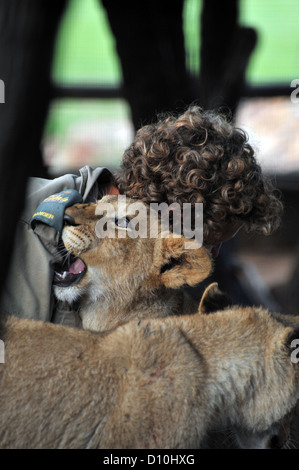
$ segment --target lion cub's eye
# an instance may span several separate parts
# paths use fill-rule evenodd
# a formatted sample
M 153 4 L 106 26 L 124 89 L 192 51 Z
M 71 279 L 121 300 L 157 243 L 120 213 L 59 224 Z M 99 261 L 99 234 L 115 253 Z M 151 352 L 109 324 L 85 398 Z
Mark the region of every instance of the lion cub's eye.
M 127 228 L 129 224 L 130 220 L 128 217 L 123 217 L 121 218 L 115 218 L 115 223 L 118 227 L 123 228 Z
M 64 214 L 63 221 L 63 225 L 66 226 L 76 226 L 79 224 L 76 224 L 74 218 L 67 214 Z

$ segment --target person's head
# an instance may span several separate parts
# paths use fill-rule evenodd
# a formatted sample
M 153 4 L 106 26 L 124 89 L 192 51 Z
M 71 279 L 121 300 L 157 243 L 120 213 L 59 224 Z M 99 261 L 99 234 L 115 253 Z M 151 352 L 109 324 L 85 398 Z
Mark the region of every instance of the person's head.
M 282 208 L 277 191 L 263 174 L 255 158 L 254 151 L 249 143 L 245 132 L 237 128 L 221 115 L 214 112 L 204 111 L 200 107 L 193 106 L 179 116 L 169 115 L 150 125 L 145 126 L 138 130 L 135 140 L 124 153 L 120 169 L 114 177 L 120 192 L 130 197 L 150 202 L 182 203 L 203 203 L 204 231 L 204 245 L 215 246 L 229 238 L 242 226 L 248 231 L 256 231 L 267 235 L 279 227 Z

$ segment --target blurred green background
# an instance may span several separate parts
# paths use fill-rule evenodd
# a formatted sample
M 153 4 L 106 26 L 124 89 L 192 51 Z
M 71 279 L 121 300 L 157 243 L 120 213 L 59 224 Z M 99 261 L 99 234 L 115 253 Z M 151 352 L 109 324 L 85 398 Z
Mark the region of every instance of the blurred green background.
M 45 158 L 50 166 L 66 167 L 72 166 L 76 167 L 86 163 L 104 165 L 108 162 L 114 166 L 118 164 L 122 152 L 134 136 L 130 120 L 130 111 L 126 102 L 121 99 L 84 100 L 76 99 L 60 99 L 53 102 L 50 108 L 44 135 L 45 147 Z M 122 74 L 114 43 L 105 12 L 98 0 L 70 0 L 58 33 L 53 70 L 53 80 L 58 83 L 68 85 L 120 85 L 122 78 Z M 255 85 L 276 82 L 290 84 L 291 80 L 298 77 L 299 47 L 299 4 L 298 0 L 240 0 L 240 23 L 256 28 L 258 32 L 258 45 L 251 58 L 247 73 L 247 80 Z M 200 16 L 201 0 L 186 0 L 184 14 L 186 57 L 187 64 L 191 73 L 197 75 L 200 67 L 199 56 Z M 66 151 L 66 144 L 74 135 L 78 138 L 75 144 L 77 150 Z M 88 127 L 89 140 L 82 137 Z
M 84 82 L 118 84 L 121 80 L 121 71 L 114 45 L 114 40 L 109 28 L 104 9 L 100 7 L 98 0 L 70 0 L 57 40 L 56 56 L 53 71 L 53 79 L 67 83 L 79 83 Z M 298 0 L 240 0 L 240 20 L 242 24 L 255 27 L 258 31 L 259 37 L 258 47 L 254 53 L 248 71 L 248 79 L 252 82 L 287 81 L 298 72 L 299 39 L 298 35 L 299 5 Z M 194 71 L 199 71 L 199 18 L 201 7 L 201 0 L 186 0 L 185 7 L 184 23 L 186 40 L 186 48 L 192 58 L 189 65 Z

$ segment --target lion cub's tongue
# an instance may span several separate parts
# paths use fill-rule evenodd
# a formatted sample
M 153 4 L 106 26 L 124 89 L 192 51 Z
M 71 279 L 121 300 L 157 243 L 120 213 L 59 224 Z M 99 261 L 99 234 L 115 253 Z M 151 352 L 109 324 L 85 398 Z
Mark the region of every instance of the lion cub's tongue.
M 85 268 L 85 265 L 81 259 L 77 258 L 75 262 L 72 263 L 69 269 L 69 272 L 74 274 L 78 274 L 82 272 Z

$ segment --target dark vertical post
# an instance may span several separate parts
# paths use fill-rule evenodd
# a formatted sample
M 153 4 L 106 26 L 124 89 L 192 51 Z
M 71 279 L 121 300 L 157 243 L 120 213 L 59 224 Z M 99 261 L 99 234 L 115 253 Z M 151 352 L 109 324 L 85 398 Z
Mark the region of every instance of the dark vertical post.
M 65 0 L 42 1 L 38 0 L 1 0 L 0 5 L 0 78 L 3 82 L 5 87 L 5 103 L 0 103 L 0 243 L 2 255 L 1 259 L 0 288 L 2 288 L 8 269 L 16 224 L 24 205 L 24 199 L 27 177 L 32 175 L 41 176 L 45 175 L 40 150 L 41 140 L 49 103 L 52 57 L 57 27 L 66 2 Z
M 183 23 L 183 10 L 184 0 L 152 0 L 141 2 L 130 0 L 123 2 L 116 0 L 101 0 L 107 14 L 111 28 L 115 38 L 117 50 L 122 68 L 124 83 L 124 94 L 128 101 L 131 109 L 132 119 L 136 129 L 142 125 L 152 121 L 157 113 L 174 110 L 177 106 L 186 107 L 194 97 L 190 93 L 190 86 L 185 64 L 185 57 Z
M 203 6 L 201 18 L 201 40 L 200 63 L 200 85 L 199 102 L 203 107 L 207 109 L 223 107 L 233 114 L 241 96 L 244 85 L 245 74 L 248 61 L 257 41 L 257 35 L 254 29 L 245 27 L 241 27 L 238 23 L 239 11 L 239 0 L 231 0 L 228 2 L 220 2 L 216 0 L 203 0 Z

